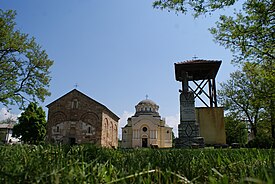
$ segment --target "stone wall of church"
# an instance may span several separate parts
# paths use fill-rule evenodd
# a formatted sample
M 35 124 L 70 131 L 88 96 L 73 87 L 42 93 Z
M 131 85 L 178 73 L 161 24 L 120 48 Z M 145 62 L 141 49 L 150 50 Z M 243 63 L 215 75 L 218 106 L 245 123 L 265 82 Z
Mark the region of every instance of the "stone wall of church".
M 111 113 L 105 110 L 105 107 L 80 93 L 76 91 L 73 91 L 62 97 L 53 103 L 48 105 L 49 110 L 48 111 L 47 138 L 48 141 L 53 143 L 76 144 L 87 143 L 91 143 L 96 144 L 101 146 L 112 147 L 117 147 L 117 122 Z
M 110 116 L 106 113 L 103 113 L 102 133 L 102 135 L 101 144 L 106 147 L 117 147 L 118 145 L 118 122 L 116 121 Z

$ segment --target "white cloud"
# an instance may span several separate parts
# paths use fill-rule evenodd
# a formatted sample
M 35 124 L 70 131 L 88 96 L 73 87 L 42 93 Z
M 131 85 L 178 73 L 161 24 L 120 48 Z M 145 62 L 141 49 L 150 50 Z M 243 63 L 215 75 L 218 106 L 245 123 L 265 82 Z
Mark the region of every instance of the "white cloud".
M 165 117 L 166 123 L 167 125 L 173 128 L 173 130 L 175 137 L 178 137 L 178 125 L 180 122 L 179 114 L 173 116 L 169 116 Z
M 121 128 L 125 126 L 127 123 L 127 119 L 135 114 L 132 112 L 124 111 L 122 115 L 120 117 L 119 123 L 119 127 L 120 127 L 118 131 L 118 136 L 120 140 L 122 137 L 122 130 Z
M 20 114 L 14 114 L 10 112 L 7 108 L 3 107 L 2 109 L 1 107 L 0 114 L 0 121 L 5 120 L 9 118 L 11 118 L 11 119 L 16 121 L 18 117 Z

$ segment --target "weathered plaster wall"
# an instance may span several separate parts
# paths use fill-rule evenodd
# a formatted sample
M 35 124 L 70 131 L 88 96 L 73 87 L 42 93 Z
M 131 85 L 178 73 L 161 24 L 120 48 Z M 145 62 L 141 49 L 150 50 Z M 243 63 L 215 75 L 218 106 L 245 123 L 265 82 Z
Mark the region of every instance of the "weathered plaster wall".
M 224 109 L 220 107 L 214 108 L 198 107 L 200 108 L 196 108 L 196 118 L 199 125 L 200 135 L 205 138 L 204 139 L 206 144 L 226 144 L 225 124 L 224 123 Z

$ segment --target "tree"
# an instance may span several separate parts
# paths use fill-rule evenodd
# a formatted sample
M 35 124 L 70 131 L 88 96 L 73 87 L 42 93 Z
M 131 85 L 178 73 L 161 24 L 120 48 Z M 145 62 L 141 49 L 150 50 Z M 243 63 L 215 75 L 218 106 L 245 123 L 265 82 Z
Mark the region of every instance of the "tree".
M 253 94 L 257 95 L 258 100 L 254 101 L 262 101 L 262 106 L 260 107 L 266 109 L 266 117 L 272 125 L 272 137 L 275 138 L 275 99 L 274 95 L 275 89 L 274 85 L 275 81 L 274 73 L 275 69 L 275 1 L 267 0 L 244 0 L 242 5 L 242 9 L 235 12 L 234 16 L 221 15 L 219 21 L 216 23 L 216 27 L 210 29 L 215 41 L 222 46 L 232 51 L 233 55 L 233 62 L 238 65 L 244 68 L 246 74 L 250 76 L 250 82 L 262 87 L 255 89 L 251 84 L 249 90 L 254 92 Z M 185 13 L 189 10 L 193 11 L 195 17 L 209 12 L 210 14 L 216 10 L 236 4 L 237 0 L 218 0 L 214 1 L 210 0 L 161 0 L 159 1 L 155 1 L 153 5 L 156 8 L 172 10 L 181 13 Z M 252 64 L 248 66 L 247 61 Z M 238 92 L 239 95 L 246 95 Z M 246 114 L 246 110 L 242 113 Z M 242 96 L 238 99 L 243 99 Z M 237 90 L 231 89 L 237 92 Z
M 274 62 L 275 58 L 275 1 L 267 0 L 244 0 L 242 11 L 235 12 L 235 17 L 223 15 L 220 16 L 220 20 L 216 24 L 216 28 L 211 28 L 210 30 L 213 35 L 216 42 L 225 47 L 231 49 L 235 57 L 235 62 L 251 61 L 256 62 Z M 153 7 L 163 9 L 173 10 L 177 12 L 186 13 L 189 7 L 191 11 L 193 11 L 195 17 L 206 13 L 210 13 L 218 9 L 224 8 L 235 4 L 238 0 L 215 0 L 217 1 L 207 0 L 161 0 L 153 2 Z
M 43 107 L 38 107 L 36 103 L 31 102 L 26 109 L 21 115 L 18 119 L 19 123 L 14 126 L 13 131 L 13 136 L 19 138 L 26 143 L 36 144 L 40 142 L 44 141 L 46 133 L 46 115 L 42 108 Z
M 232 49 L 231 50 L 234 54 L 234 63 L 241 63 L 245 61 L 249 61 L 255 63 L 261 63 L 264 65 L 270 65 L 275 59 L 275 5 L 275 1 L 265 0 L 248 0 L 244 3 L 243 8 L 245 12 L 235 12 L 235 17 L 222 15 L 219 22 L 216 23 L 217 27 L 209 29 L 214 36 L 215 41 L 226 48 Z
M 221 105 L 225 107 L 225 110 L 229 111 L 229 115 L 235 118 L 235 120 L 248 122 L 255 137 L 257 134 L 257 125 L 259 120 L 262 116 L 265 111 L 263 107 L 263 104 L 261 100 L 259 100 L 259 93 L 258 93 L 261 88 L 261 83 L 257 83 L 250 80 L 251 78 L 246 71 L 246 67 L 244 67 L 243 71 L 236 71 L 230 74 L 230 79 L 228 81 L 221 83 L 221 90 L 218 90 L 218 98 Z M 248 62 L 247 64 L 249 67 L 250 65 Z
M 236 117 L 228 116 L 226 118 L 225 116 L 225 121 L 226 139 L 226 143 L 228 144 L 237 143 L 246 144 L 248 139 L 248 131 L 246 122 L 238 121 L 234 118 Z
M 0 76 L 0 103 L 6 106 L 17 104 L 21 108 L 23 108 L 26 101 L 35 101 L 39 100 L 44 101 L 45 97 L 50 95 L 48 89 L 50 78 L 49 73 L 50 75 L 49 69 L 53 62 L 52 60 L 48 59 L 48 55 L 46 53 L 35 41 L 33 37 L 30 38 L 28 34 L 21 33 L 19 30 L 15 30 L 16 23 L 14 21 L 16 13 L 12 10 L 4 11 L 0 9 L 0 67 L 1 71 Z
M 153 6 L 154 8 L 158 8 L 162 10 L 165 9 L 167 9 L 169 11 L 174 11 L 186 14 L 188 11 L 192 11 L 194 12 L 194 16 L 197 17 L 200 15 L 207 13 L 212 14 L 210 13 L 216 10 L 231 6 L 237 2 L 237 0 L 207 0 L 209 1 L 205 0 L 157 0 L 159 1 L 154 1 Z
M 245 13 L 241 12 L 235 13 L 235 17 L 230 16 L 228 17 L 224 15 L 220 17 L 220 21 L 216 23 L 217 27 L 210 29 L 211 33 L 214 35 L 215 41 L 226 48 L 229 48 L 234 54 L 233 62 L 241 64 L 248 61 L 252 64 L 246 64 L 245 69 L 250 78 L 249 80 L 255 84 L 260 84 L 261 88 L 257 88 L 257 99 L 263 103 L 263 107 L 267 112 L 267 116 L 264 118 L 268 118 L 272 128 L 272 137 L 275 138 L 275 86 L 274 87 L 275 79 L 275 26 L 275 1 L 265 0 L 247 0 L 243 6 Z
M 271 62 L 268 65 L 256 63 L 247 63 L 245 67 L 245 71 L 247 74 L 250 80 L 254 86 L 261 86 L 259 87 L 254 89 L 254 93 L 256 94 L 258 103 L 262 103 L 261 104 L 262 109 L 264 109 L 264 113 L 261 119 L 261 122 L 264 122 L 268 124 L 271 128 L 271 134 L 274 139 L 275 137 L 275 85 L 274 87 L 275 81 L 275 62 Z

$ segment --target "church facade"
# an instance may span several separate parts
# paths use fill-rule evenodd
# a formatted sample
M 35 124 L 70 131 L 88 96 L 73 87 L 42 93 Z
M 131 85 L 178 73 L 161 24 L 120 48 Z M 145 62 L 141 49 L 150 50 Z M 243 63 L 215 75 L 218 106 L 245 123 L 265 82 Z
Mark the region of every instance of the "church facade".
M 136 111 L 135 115 L 129 118 L 128 119 L 126 126 L 122 128 L 122 140 L 121 147 L 126 148 L 149 147 L 167 148 L 172 147 L 172 128 L 166 125 L 164 119 L 162 119 L 158 112 L 159 106 L 151 100 L 147 99 L 139 102 L 135 107 Z
M 52 143 L 75 144 L 90 143 L 105 147 L 118 147 L 118 123 L 119 117 L 116 115 L 105 106 L 87 96 L 78 90 L 74 89 L 68 93 L 48 105 L 47 104 L 48 112 L 47 135 L 47 140 Z

